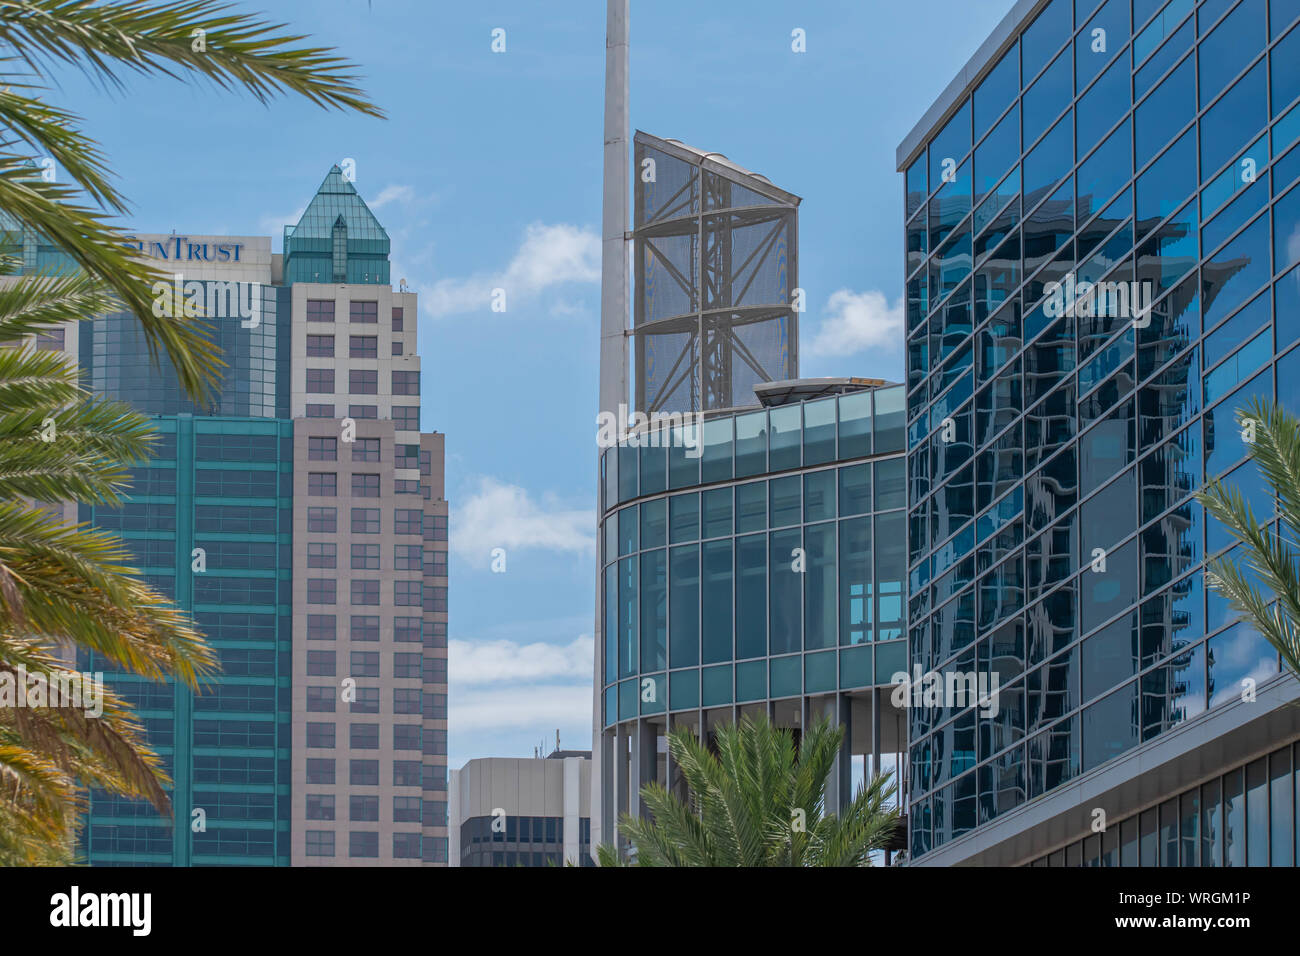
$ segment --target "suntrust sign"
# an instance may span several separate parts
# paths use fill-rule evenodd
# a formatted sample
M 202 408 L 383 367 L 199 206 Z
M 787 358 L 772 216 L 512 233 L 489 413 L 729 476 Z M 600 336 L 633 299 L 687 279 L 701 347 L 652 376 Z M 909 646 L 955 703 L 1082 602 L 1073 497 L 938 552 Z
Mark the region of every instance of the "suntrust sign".
M 232 242 L 194 242 L 183 236 L 170 236 L 160 239 L 127 237 L 126 245 L 147 257 L 172 262 L 181 261 L 238 263 L 244 243 Z

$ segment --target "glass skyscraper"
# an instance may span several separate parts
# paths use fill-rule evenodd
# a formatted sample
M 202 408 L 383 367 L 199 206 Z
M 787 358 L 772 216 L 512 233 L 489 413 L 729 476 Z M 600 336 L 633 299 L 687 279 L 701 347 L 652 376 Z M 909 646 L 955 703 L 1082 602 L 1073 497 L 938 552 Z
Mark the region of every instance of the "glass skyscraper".
M 1284 0 L 1021 0 L 897 150 L 905 182 L 909 663 L 923 671 L 997 673 L 1001 688 L 998 715 L 942 704 L 910 709 L 909 842 L 913 862 L 1213 865 L 1294 861 L 1295 770 L 1289 744 L 1300 736 L 1295 679 L 1280 675 L 1277 654 L 1203 583 L 1205 560 L 1229 552 L 1233 540 L 1190 496 L 1216 476 L 1240 487 L 1259 515 L 1275 511 L 1234 416 L 1255 395 L 1300 412 L 1300 1 Z
M 765 714 L 778 725 L 796 731 L 823 716 L 846 729 L 846 740 L 827 795 L 832 809 L 848 799 L 853 777 L 872 768 L 896 769 L 904 746 L 904 714 L 890 702 L 889 682 L 906 665 L 903 591 L 905 570 L 904 387 L 852 379 L 815 379 L 758 386 L 761 404 L 705 419 L 698 442 L 680 428 L 634 433 L 631 440 L 602 453 L 601 546 L 604 638 L 597 648 L 598 742 L 603 749 L 599 798 L 605 834 L 611 834 L 619 812 L 638 813 L 640 786 L 655 780 L 680 792 L 684 786 L 662 740 L 670 729 L 685 726 L 707 741 L 718 726 L 749 714 Z
M 172 781 L 172 819 L 163 819 L 151 806 L 92 791 L 79 849 L 91 865 L 439 865 L 447 859 L 447 505 L 443 491 L 443 435 L 421 432 L 415 294 L 389 288 L 388 236 L 340 168 L 333 167 L 276 255 L 268 237 L 136 236 L 130 244 L 175 281 L 176 307 L 193 300 L 224 357 L 217 399 L 210 408 L 188 399 L 167 362 L 153 366 L 134 318 L 116 312 L 41 335 L 38 348 L 61 349 L 80 365 L 86 388 L 152 416 L 160 438 L 154 458 L 132 471 L 130 495 L 120 508 L 79 507 L 77 517 L 120 535 L 149 582 L 192 616 L 218 653 L 222 669 L 198 691 L 114 672 L 105 677 L 135 708 Z M 60 262 L 33 236 L 5 236 L 28 270 Z M 86 654 L 79 668 L 108 671 L 102 661 Z

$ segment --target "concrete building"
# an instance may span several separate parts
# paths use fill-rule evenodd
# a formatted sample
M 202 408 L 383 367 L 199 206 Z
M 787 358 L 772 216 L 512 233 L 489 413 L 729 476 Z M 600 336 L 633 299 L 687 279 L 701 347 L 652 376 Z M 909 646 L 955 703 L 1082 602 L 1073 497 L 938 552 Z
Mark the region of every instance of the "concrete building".
M 450 771 L 449 865 L 467 867 L 593 865 L 591 838 L 591 752 L 556 750 L 545 758 L 482 758 L 468 761 L 461 769 Z
M 276 255 L 268 237 L 139 235 L 130 244 L 174 280 L 154 290 L 162 308 L 199 307 L 225 360 L 215 406 L 198 408 L 181 390 L 169 365 L 153 366 L 134 318 L 119 312 L 43 335 L 40 347 L 64 349 L 84 370 L 88 388 L 152 415 L 161 439 L 156 458 L 132 472 L 133 493 L 119 509 L 80 507 L 79 518 L 120 534 L 149 581 L 192 615 L 219 653 L 223 671 L 200 693 L 111 673 L 112 686 L 134 704 L 173 782 L 174 820 L 164 821 L 149 807 L 92 792 L 82 850 L 92 865 L 438 865 L 446 862 L 447 515 L 442 434 L 421 431 L 415 294 L 390 288 L 388 236 L 338 167 L 333 167 Z M 34 236 L 9 234 L 27 269 L 68 266 Z

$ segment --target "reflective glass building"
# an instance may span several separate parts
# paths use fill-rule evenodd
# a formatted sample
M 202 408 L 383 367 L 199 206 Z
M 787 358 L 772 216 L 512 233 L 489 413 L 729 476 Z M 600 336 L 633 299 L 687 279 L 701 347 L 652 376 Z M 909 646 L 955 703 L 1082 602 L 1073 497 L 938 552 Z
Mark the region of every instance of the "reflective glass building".
M 996 717 L 958 706 L 914 707 L 910 713 L 909 852 L 917 863 L 1061 863 L 1290 864 L 1294 858 L 1295 784 L 1289 743 L 1300 734 L 1295 678 L 1280 675 L 1277 654 L 1204 585 L 1204 561 L 1228 551 L 1232 540 L 1190 497 L 1205 480 L 1222 476 L 1243 489 L 1259 515 L 1274 511 L 1234 419 L 1235 410 L 1258 394 L 1300 411 L 1300 2 L 1288 0 L 1021 0 L 897 150 L 905 187 L 908 396 L 908 653 L 911 666 L 944 673 L 996 673 L 1002 690 Z M 1098 808 L 1113 825 L 1094 835 Z
M 668 759 L 664 737 L 669 729 L 687 725 L 706 741 L 717 727 L 748 713 L 767 713 L 778 725 L 797 730 L 823 714 L 849 731 L 828 799 L 833 807 L 848 796 L 853 777 L 871 766 L 895 769 L 904 746 L 904 714 L 890 704 L 888 683 L 905 665 L 903 582 L 905 569 L 904 388 L 858 379 L 812 380 L 760 387 L 761 406 L 705 418 L 700 442 L 680 428 L 633 434 L 636 441 L 603 452 L 600 536 L 604 620 L 596 664 L 603 834 L 612 834 L 617 814 L 639 812 L 638 790 L 650 780 L 681 789 L 681 778 Z

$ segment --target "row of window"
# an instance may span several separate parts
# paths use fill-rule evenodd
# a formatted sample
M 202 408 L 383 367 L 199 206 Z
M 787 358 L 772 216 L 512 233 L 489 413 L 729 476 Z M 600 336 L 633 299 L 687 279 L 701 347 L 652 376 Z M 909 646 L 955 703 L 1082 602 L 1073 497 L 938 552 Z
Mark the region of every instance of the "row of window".
M 427 755 L 447 755 L 447 730 L 425 730 L 421 724 L 395 724 L 393 728 L 393 749 L 420 751 Z M 349 727 L 349 747 L 354 750 L 380 749 L 380 725 L 375 723 L 352 723 Z M 336 745 L 336 725 L 332 722 L 308 722 L 306 726 L 307 734 L 307 747 L 311 749 L 333 749 Z
M 370 687 L 337 688 L 333 686 L 307 686 L 306 691 L 306 709 L 308 713 L 334 713 L 338 702 L 347 703 L 349 712 L 354 713 L 379 714 L 381 689 Z M 396 688 L 391 688 L 392 714 L 418 714 L 431 719 L 445 719 L 447 715 L 447 695 L 426 693 L 419 688 Z
M 392 619 L 391 639 L 399 643 L 423 643 L 429 647 L 445 647 L 447 639 L 447 622 L 422 622 L 421 617 L 397 616 Z M 349 638 L 354 641 L 367 642 L 378 642 L 381 638 L 380 616 L 372 615 L 353 615 L 350 619 Z M 309 640 L 335 640 L 337 636 L 337 622 L 334 614 L 307 614 L 307 636 Z
M 422 607 L 424 603 L 424 585 L 421 579 L 407 581 L 401 580 L 393 581 L 393 605 L 400 607 Z M 333 605 L 337 603 L 337 581 L 333 579 L 308 578 L 307 583 L 307 605 Z M 350 584 L 350 603 L 355 606 L 379 605 L 381 581 L 377 580 L 351 580 Z M 447 588 L 432 588 L 431 604 L 439 605 L 429 610 L 446 610 Z
M 373 300 L 351 300 L 349 304 L 349 321 L 356 323 L 373 324 L 378 322 L 378 302 Z M 306 303 L 306 316 L 308 321 L 317 322 L 335 322 L 335 300 L 308 299 Z M 393 307 L 391 311 L 392 331 L 403 331 L 404 311 L 402 307 Z
M 393 514 L 393 533 L 401 535 L 424 535 L 423 512 L 418 509 L 394 509 Z M 358 534 L 381 534 L 381 508 L 351 508 L 351 532 Z M 337 508 L 330 506 L 313 506 L 308 508 L 308 531 L 314 533 L 337 533 Z M 433 540 L 446 540 L 433 537 Z M 433 527 L 438 530 L 436 522 Z
M 379 832 L 351 831 L 349 835 L 348 857 L 355 859 L 375 859 L 379 857 Z M 422 834 L 418 832 L 405 833 L 397 832 L 392 834 L 392 858 L 397 859 L 421 859 Z M 306 841 L 305 850 L 306 857 L 335 857 L 335 833 L 331 831 L 307 830 L 305 834 Z M 444 846 L 441 859 L 445 861 L 446 854 Z
M 308 461 L 337 461 L 339 438 L 327 436 L 309 436 L 308 441 Z M 381 438 L 355 438 L 355 440 L 343 442 L 351 446 L 351 461 L 381 462 Z M 396 468 L 418 468 L 419 444 L 410 444 L 396 443 L 394 447 L 394 460 Z
M 349 358 L 379 358 L 378 336 L 358 336 L 354 335 L 349 337 Z M 335 357 L 335 337 L 331 335 L 307 335 L 307 357 Z M 403 355 L 403 342 L 394 339 L 391 343 L 391 355 L 398 356 Z
M 395 796 L 393 800 L 392 823 L 420 823 L 426 827 L 441 827 L 447 825 L 447 801 L 427 799 L 415 796 Z M 349 796 L 348 818 L 350 822 L 380 822 L 380 797 L 373 795 L 360 795 L 354 794 Z M 306 794 L 306 820 L 334 821 L 336 817 L 336 798 L 334 794 Z
M 392 765 L 392 786 L 421 787 L 426 769 L 419 760 L 393 760 Z M 379 760 L 349 759 L 348 784 L 352 786 L 378 786 L 380 782 Z M 335 758 L 307 757 L 306 762 L 306 784 L 311 785 L 332 785 L 336 783 Z M 433 772 L 441 768 L 426 768 Z
M 347 392 L 354 395 L 369 394 L 374 395 L 379 394 L 378 381 L 379 372 L 375 369 L 350 369 Z M 311 394 L 332 394 L 336 392 L 334 368 L 317 368 L 307 367 L 306 372 L 306 393 Z M 419 379 L 420 371 L 393 370 L 391 374 L 391 395 L 420 395 Z
M 447 576 L 447 551 L 424 551 L 421 545 L 399 545 L 394 545 L 394 556 L 392 568 L 396 570 L 428 570 L 426 576 Z M 307 567 L 322 568 L 332 569 L 337 567 L 337 544 L 333 542 L 308 542 Z M 351 547 L 351 568 L 355 570 L 380 570 L 380 545 L 354 544 Z
M 446 658 L 429 656 L 426 660 L 420 652 L 394 652 L 393 657 L 393 678 L 418 679 L 428 676 L 438 682 L 446 682 Z M 349 677 L 380 677 L 380 654 L 376 652 L 351 650 Z M 331 650 L 307 650 L 307 672 L 309 676 L 336 676 L 336 652 Z
M 420 424 L 420 410 L 418 406 L 401 406 L 393 405 L 391 409 L 391 418 L 397 431 L 418 431 Z M 378 419 L 378 405 L 349 404 L 346 416 L 357 420 L 368 419 Z M 331 404 L 308 403 L 305 407 L 305 418 L 335 418 L 335 406 Z

